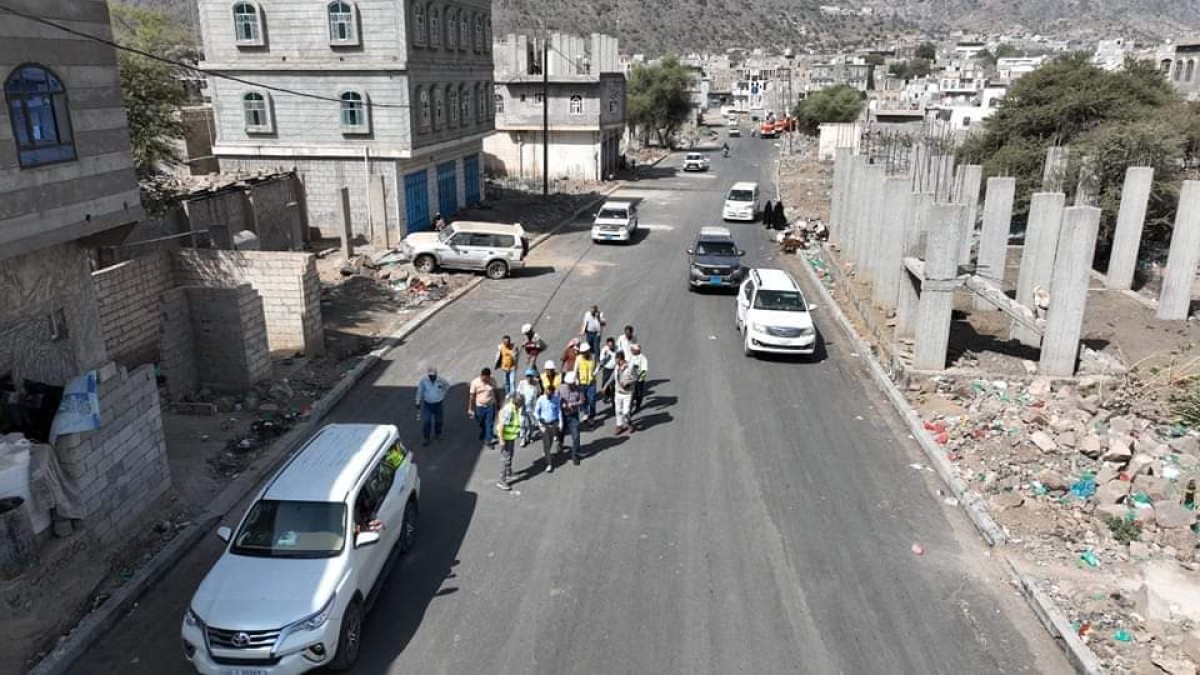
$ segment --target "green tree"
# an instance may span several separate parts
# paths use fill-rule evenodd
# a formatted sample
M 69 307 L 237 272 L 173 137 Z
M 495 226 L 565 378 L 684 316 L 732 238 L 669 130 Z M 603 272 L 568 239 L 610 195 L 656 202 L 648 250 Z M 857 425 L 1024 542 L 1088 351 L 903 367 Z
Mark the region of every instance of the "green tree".
M 629 124 L 639 127 L 643 134 L 654 133 L 659 144 L 667 146 L 678 130 L 687 120 L 692 107 L 689 91 L 693 78 L 692 72 L 673 55 L 668 55 L 656 64 L 637 67 L 630 72 L 627 88 L 627 117 Z
M 863 98 L 859 91 L 847 85 L 837 85 L 816 91 L 795 107 L 795 115 L 800 130 L 811 135 L 818 133 L 819 126 L 824 123 L 836 123 L 853 122 L 859 117 L 864 105 Z
M 889 73 L 894 77 L 905 80 L 924 77 L 928 76 L 931 71 L 931 63 L 926 59 L 916 58 L 908 61 L 892 63 L 889 67 Z
M 927 41 L 916 48 L 914 53 L 914 57 L 920 59 L 924 59 L 928 61 L 935 61 L 937 57 L 937 46 L 931 42 Z
M 180 108 L 187 103 L 187 94 L 178 77 L 181 71 L 177 66 L 121 49 L 118 54 L 122 99 L 128 121 L 132 154 L 138 173 L 143 176 L 155 174 L 161 164 L 179 160 L 176 142 L 184 137 L 186 129 L 180 115 Z M 195 59 L 197 52 L 186 31 L 164 13 L 154 10 L 114 3 L 110 8 L 115 39 L 122 46 L 171 60 Z

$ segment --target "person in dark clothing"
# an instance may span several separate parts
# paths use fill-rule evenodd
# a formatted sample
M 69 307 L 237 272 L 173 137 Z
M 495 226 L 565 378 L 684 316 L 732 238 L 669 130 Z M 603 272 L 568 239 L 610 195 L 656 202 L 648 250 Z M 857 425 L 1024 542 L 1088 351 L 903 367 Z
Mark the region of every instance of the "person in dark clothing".
M 773 221 L 773 228 L 778 230 L 787 229 L 788 223 L 785 213 L 784 206 L 781 201 L 776 203 Z
M 763 208 L 762 215 L 762 222 L 767 229 L 771 228 L 772 220 L 774 216 L 774 203 L 768 199 Z

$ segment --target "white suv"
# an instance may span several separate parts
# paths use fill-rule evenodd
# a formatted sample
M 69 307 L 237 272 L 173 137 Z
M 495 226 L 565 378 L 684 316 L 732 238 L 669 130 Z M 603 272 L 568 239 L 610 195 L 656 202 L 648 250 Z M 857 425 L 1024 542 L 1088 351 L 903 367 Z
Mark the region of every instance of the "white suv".
M 705 154 L 696 152 L 686 153 L 683 163 L 683 171 L 707 171 L 710 167 L 710 162 L 708 158 Z
M 269 480 L 235 530 L 221 526 L 217 535 L 229 544 L 196 591 L 181 624 L 185 657 L 203 675 L 296 675 L 322 666 L 338 671 L 352 667 L 358 656 L 364 617 L 397 555 L 410 550 L 415 542 L 420 482 L 413 456 L 399 439 L 395 425 L 334 424 L 321 429 Z
M 636 203 L 625 201 L 608 201 L 603 204 L 595 216 L 591 232 L 591 237 L 594 242 L 611 241 L 631 242 L 639 224 L 638 213 Z
M 483 271 L 489 279 L 503 279 L 513 270 L 523 268 L 529 247 L 523 228 L 519 223 L 493 223 L 466 221 L 455 221 L 439 232 L 418 232 L 410 234 L 403 240 L 402 248 L 418 272 L 425 274 L 431 273 L 440 268 Z
M 807 303 L 796 280 L 784 270 L 758 268 L 750 271 L 740 287 L 736 301 L 735 325 L 742 332 L 744 352 L 748 357 L 758 352 L 811 355 L 816 352 L 816 329 L 810 313 L 813 307 Z

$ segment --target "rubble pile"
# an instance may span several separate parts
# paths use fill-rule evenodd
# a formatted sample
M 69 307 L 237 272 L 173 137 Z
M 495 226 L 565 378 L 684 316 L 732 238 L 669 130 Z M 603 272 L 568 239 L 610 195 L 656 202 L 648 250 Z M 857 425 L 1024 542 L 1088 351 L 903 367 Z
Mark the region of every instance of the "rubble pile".
M 938 376 L 911 384 L 906 395 L 922 416 L 926 430 L 958 469 L 960 477 L 986 500 L 997 523 L 1007 531 L 1011 544 L 1051 583 L 1049 592 L 1074 621 L 1077 630 L 1103 660 L 1118 670 L 1194 673 L 1200 654 L 1184 654 L 1183 643 L 1200 646 L 1200 606 L 1200 558 L 1195 493 L 1200 480 L 1200 438 L 1195 431 L 1138 413 L 1126 381 L 1087 376 L 1072 384 L 1055 384 L 1041 377 L 1028 382 Z M 1156 609 L 1147 569 L 1149 565 L 1171 569 L 1197 587 L 1194 607 L 1176 607 L 1183 594 L 1176 587 Z

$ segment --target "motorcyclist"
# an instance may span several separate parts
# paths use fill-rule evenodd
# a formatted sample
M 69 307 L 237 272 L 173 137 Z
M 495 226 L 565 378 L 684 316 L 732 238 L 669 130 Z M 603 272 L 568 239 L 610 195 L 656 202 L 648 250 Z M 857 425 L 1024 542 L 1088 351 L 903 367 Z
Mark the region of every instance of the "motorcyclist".
M 728 143 L 723 143 L 723 144 L 722 148 L 724 157 L 728 157 L 729 155 L 729 148 Z

